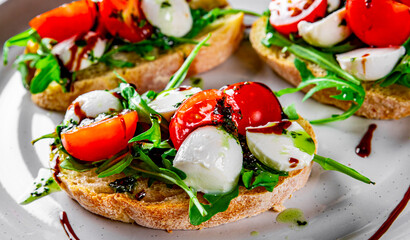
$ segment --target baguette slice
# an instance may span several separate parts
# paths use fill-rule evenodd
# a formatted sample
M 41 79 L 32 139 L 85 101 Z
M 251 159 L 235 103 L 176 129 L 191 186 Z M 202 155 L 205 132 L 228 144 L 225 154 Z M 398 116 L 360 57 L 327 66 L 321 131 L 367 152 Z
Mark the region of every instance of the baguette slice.
M 46 109 L 60 111 L 65 111 L 71 102 L 80 95 L 95 90 L 103 90 L 116 88 L 120 82 L 114 73 L 113 69 L 122 76 L 130 83 L 135 84 L 139 92 L 142 93 L 148 90 L 162 90 L 166 85 L 171 77 L 180 67 L 186 58 L 195 46 L 194 44 L 183 44 L 163 53 L 154 53 L 156 59 L 152 61 L 145 60 L 135 53 L 118 53 L 115 58 L 128 61 L 135 63 L 135 66 L 131 68 L 119 68 L 111 69 L 102 63 L 97 64 L 76 73 L 76 80 L 72 85 L 71 91 L 64 93 L 62 87 L 54 82 L 42 93 L 32 95 L 32 101 L 41 107 Z M 244 30 L 243 21 L 244 14 L 242 13 L 231 15 L 227 15 L 216 21 L 202 31 L 195 40 L 200 41 L 210 33 L 213 34 L 208 42 L 209 46 L 204 46 L 200 51 L 191 65 L 188 74 L 190 76 L 207 71 L 217 66 L 226 60 L 237 48 L 242 39 Z M 196 0 L 191 3 L 196 7 L 211 7 L 224 6 L 225 1 Z
M 365 100 L 361 108 L 354 114 L 372 119 L 399 119 L 410 115 L 410 88 L 395 84 L 388 87 L 382 87 L 372 82 L 363 82 L 362 85 L 366 92 Z M 250 34 L 250 40 L 253 47 L 261 58 L 281 77 L 296 87 L 301 81 L 301 77 L 294 64 L 295 55 L 287 52 L 282 52 L 280 47 L 273 46 L 268 48 L 261 44 L 261 40 L 266 36 L 265 32 L 267 20 L 265 16 L 254 22 Z M 334 88 L 329 89 L 325 89 L 315 93 L 312 97 L 318 101 L 327 104 L 333 105 L 344 110 L 349 109 L 351 104 L 349 101 L 342 101 L 329 97 L 340 93 Z M 322 76 L 326 75 L 326 71 L 315 64 L 311 62 L 305 61 L 308 67 L 315 76 Z M 304 93 L 308 91 L 313 87 L 307 87 L 303 89 Z
M 145 197 L 139 200 L 129 194 L 119 193 L 114 193 L 112 189 L 107 184 L 125 176 L 121 174 L 114 175 L 106 178 L 98 178 L 94 170 L 83 172 L 79 172 L 63 169 L 59 165 L 59 160 L 58 151 L 56 155 L 51 154 L 51 157 L 56 160 L 55 172 L 59 174 L 54 174 L 56 181 L 65 192 L 87 210 L 94 213 L 111 219 L 129 223 L 136 223 L 142 226 L 157 229 L 197 229 L 211 227 L 239 220 L 248 217 L 253 216 L 271 209 L 276 211 L 280 211 L 284 209 L 283 202 L 290 197 L 293 192 L 301 188 L 306 184 L 312 168 L 312 165 L 303 169 L 290 172 L 288 177 L 280 177 L 278 185 L 274 188 L 273 192 L 268 192 L 264 188 L 260 187 L 250 190 L 240 187 L 240 192 L 238 197 L 232 200 L 228 209 L 224 212 L 219 213 L 214 216 L 208 221 L 198 226 L 194 226 L 189 223 L 188 211 L 189 207 L 189 197 L 183 190 L 178 187 L 174 188 L 169 188 L 163 183 L 156 181 L 149 188 L 147 184 L 147 179 L 139 178 L 137 181 L 136 188 L 133 193 L 138 196 L 145 192 Z M 316 145 L 317 143 L 312 126 L 305 120 L 299 118 L 298 123 L 310 134 Z M 200 193 L 198 195 L 199 200 L 204 203 L 206 202 Z

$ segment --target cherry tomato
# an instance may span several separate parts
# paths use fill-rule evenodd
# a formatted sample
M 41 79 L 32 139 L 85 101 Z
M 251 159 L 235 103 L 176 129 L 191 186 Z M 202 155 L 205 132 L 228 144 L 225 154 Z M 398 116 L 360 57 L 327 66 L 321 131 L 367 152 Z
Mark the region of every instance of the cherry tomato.
M 205 90 L 198 93 L 189 98 L 184 102 L 180 106 L 171 120 L 169 128 L 171 141 L 173 142 L 175 148 L 178 149 L 182 143 L 185 139 L 192 131 L 201 126 L 208 125 L 213 125 L 221 121 L 222 115 L 215 113 L 214 111 L 219 101 L 222 101 L 222 92 L 214 89 Z
M 282 120 L 282 109 L 278 100 L 269 87 L 261 83 L 253 82 L 241 82 L 229 86 L 223 89 L 225 96 L 225 105 L 232 108 L 232 121 L 236 124 L 239 134 L 246 135 L 246 127 L 255 126 L 253 127 L 264 125 L 270 122 Z
M 97 14 L 95 4 L 90 0 L 82 0 L 66 4 L 37 16 L 30 21 L 29 24 L 33 29 L 35 29 L 42 38 L 52 38 L 59 42 L 67 39 L 75 35 L 88 32 L 94 25 Z
M 284 35 L 289 35 L 290 33 L 294 33 L 298 31 L 297 25 L 302 20 L 310 22 L 314 22 L 316 19 L 324 17 L 326 13 L 327 5 L 327 0 L 272 0 L 269 5 L 269 8 L 271 12 L 270 21 L 271 25 L 280 33 Z
M 112 36 L 118 36 L 131 42 L 137 42 L 142 40 L 146 38 L 151 35 L 152 31 L 152 27 L 145 18 L 145 17 L 141 9 L 141 0 L 105 0 L 100 3 L 100 16 L 101 22 Z
M 410 12 L 409 1 L 407 0 L 401 1 L 405 4 L 391 0 L 347 0 L 346 7 L 346 20 L 349 26 L 357 37 L 365 43 L 372 46 L 383 47 L 401 45 L 410 37 Z
M 61 134 L 62 143 L 67 152 L 74 157 L 84 161 L 96 161 L 110 158 L 111 157 L 127 147 L 129 141 L 133 136 L 135 132 L 138 120 L 138 115 L 136 111 L 130 111 L 119 115 L 93 123 L 89 125 L 75 128 Z

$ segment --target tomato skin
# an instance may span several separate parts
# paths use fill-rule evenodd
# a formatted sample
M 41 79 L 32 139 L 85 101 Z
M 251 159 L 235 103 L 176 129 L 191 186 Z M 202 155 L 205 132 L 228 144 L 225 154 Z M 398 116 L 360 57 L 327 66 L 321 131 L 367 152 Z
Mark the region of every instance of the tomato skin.
M 362 41 L 371 46 L 384 47 L 401 45 L 410 37 L 410 7 L 397 1 L 389 0 L 347 0 L 346 5 L 346 20 L 349 26 L 357 37 Z
M 29 24 L 33 29 L 35 29 L 42 38 L 52 38 L 59 42 L 67 39 L 75 35 L 88 32 L 94 25 L 97 14 L 96 6 L 91 0 L 81 0 L 66 4 L 37 16 L 30 21 Z
M 253 82 L 241 82 L 229 86 L 223 89 L 225 96 L 225 105 L 232 107 L 232 121 L 236 124 L 239 134 L 244 135 L 246 134 L 246 127 L 253 127 L 265 125 L 270 122 L 279 121 L 282 119 L 282 108 L 277 98 L 269 87 L 261 83 Z
M 187 136 L 194 130 L 199 127 L 206 125 L 214 125 L 221 121 L 222 115 L 214 113 L 214 110 L 218 102 L 222 100 L 222 92 L 214 89 L 205 90 L 193 95 L 184 102 L 181 105 L 176 112 L 170 123 L 169 129 L 171 141 L 173 142 L 175 148 L 178 149 Z
M 145 39 L 152 34 L 152 26 L 145 19 L 145 17 L 141 9 L 141 0 L 105 0 L 100 3 L 100 21 L 105 27 L 105 28 L 111 35 L 120 37 L 131 42 L 138 42 Z M 143 24 L 143 27 L 138 25 Z
M 133 136 L 135 132 L 138 120 L 138 115 L 136 111 L 130 111 L 123 114 L 96 122 L 86 126 L 75 128 L 66 132 L 61 133 L 61 138 L 63 146 L 70 155 L 82 161 L 96 161 L 110 158 L 128 146 L 128 142 Z
M 286 36 L 292 33 L 297 33 L 298 31 L 297 25 L 301 21 L 313 22 L 316 20 L 325 16 L 327 8 L 327 0 L 305 0 L 301 1 L 289 0 L 272 0 L 269 6 L 271 12 L 270 21 L 271 25 L 280 33 Z

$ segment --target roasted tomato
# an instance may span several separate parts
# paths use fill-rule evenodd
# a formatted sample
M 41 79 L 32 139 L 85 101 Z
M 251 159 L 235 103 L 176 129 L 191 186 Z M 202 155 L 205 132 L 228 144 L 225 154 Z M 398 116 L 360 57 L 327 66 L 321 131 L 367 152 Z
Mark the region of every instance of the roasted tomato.
M 110 34 L 114 36 L 118 36 L 131 42 L 137 42 L 147 38 L 152 32 L 152 27 L 145 18 L 145 17 L 141 9 L 141 4 L 140 0 L 105 0 L 100 3 L 100 21 L 105 27 Z
M 42 38 L 51 38 L 56 40 L 59 42 L 67 39 L 75 35 L 88 32 L 94 25 L 97 14 L 95 3 L 90 0 L 82 0 L 66 4 L 37 16 L 30 21 L 29 24 L 33 29 L 35 29 Z
M 181 104 L 174 116 L 171 120 L 169 128 L 170 133 L 170 137 L 176 149 L 178 149 L 187 136 L 194 130 L 200 126 L 217 124 L 221 120 L 222 116 L 214 112 L 215 108 L 220 101 L 222 101 L 222 91 L 211 89 L 202 91 L 194 95 Z
M 410 1 L 406 0 L 402 1 L 402 3 L 392 0 L 347 0 L 346 7 L 346 19 L 349 26 L 357 37 L 365 43 L 372 46 L 382 47 L 402 45 L 410 36 Z
M 269 5 L 269 8 L 271 13 L 270 18 L 270 22 L 273 27 L 280 33 L 284 35 L 289 35 L 290 33 L 294 33 L 298 31 L 297 25 L 300 21 L 304 21 L 313 22 L 317 19 L 325 16 L 327 7 L 327 0 L 272 0 Z
M 278 100 L 272 91 L 265 84 L 254 82 L 241 82 L 229 86 L 223 89 L 225 97 L 225 106 L 230 107 L 232 112 L 232 121 L 236 124 L 239 134 L 245 135 L 246 131 L 245 128 L 252 126 L 254 127 L 264 125 L 270 122 L 282 120 L 282 109 Z
M 123 150 L 127 147 L 129 141 L 133 136 L 135 132 L 138 120 L 138 115 L 136 111 L 126 111 L 116 116 L 93 123 L 89 125 L 77 127 L 71 130 L 61 133 L 61 138 L 63 146 L 69 154 L 78 159 L 84 161 L 96 161 L 109 158 Z

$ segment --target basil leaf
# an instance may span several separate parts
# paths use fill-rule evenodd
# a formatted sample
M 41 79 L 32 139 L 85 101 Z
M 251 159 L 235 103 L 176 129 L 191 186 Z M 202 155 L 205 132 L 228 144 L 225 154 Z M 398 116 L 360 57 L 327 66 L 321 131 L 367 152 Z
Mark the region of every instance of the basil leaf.
M 304 101 L 318 91 L 329 88 L 335 88 L 342 92 L 341 93 L 330 97 L 340 100 L 353 102 L 350 108 L 342 114 L 338 115 L 333 115 L 332 117 L 323 119 L 309 121 L 312 123 L 316 124 L 342 120 L 346 119 L 354 114 L 362 105 L 365 99 L 365 91 L 361 85 L 356 85 L 339 78 L 334 75 L 328 73 L 328 75 L 324 77 L 314 77 L 312 73 L 307 69 L 306 64 L 302 61 L 296 58 L 295 61 L 295 66 L 299 71 L 302 77 L 302 81 L 297 88 L 291 88 L 283 89 L 275 93 L 279 97 L 285 94 L 293 93 L 301 90 L 307 86 L 312 84 L 316 85 L 306 94 L 302 101 Z
M 52 175 L 52 170 L 43 168 L 41 168 L 38 173 L 38 175 L 35 179 L 32 185 L 23 198 L 23 199 L 20 204 L 24 205 L 32 202 L 50 194 L 54 192 L 62 191 L 61 190 L 59 186 L 55 181 Z
M 265 188 L 267 191 L 272 192 L 274 188 L 277 184 L 279 180 L 279 175 L 264 171 L 261 171 L 255 178 L 255 179 L 251 186 L 251 189 L 255 188 L 260 186 Z
M 202 223 L 207 221 L 216 214 L 220 212 L 223 212 L 227 210 L 232 199 L 236 198 L 239 193 L 239 188 L 237 185 L 233 190 L 227 193 L 221 194 L 204 194 L 204 198 L 210 203 L 208 204 L 201 204 L 208 214 L 204 215 L 200 214 L 198 208 L 194 207 L 194 204 L 190 202 L 189 216 L 191 224 L 196 226 Z
M 252 170 L 248 170 L 243 168 L 241 171 L 241 179 L 243 184 L 245 188 L 250 189 L 252 182 L 254 171 Z
M 375 182 L 372 182 L 370 179 L 359 173 L 355 170 L 340 163 L 332 159 L 320 156 L 315 154 L 313 160 L 314 161 L 320 164 L 323 169 L 326 170 L 332 170 L 340 172 L 345 174 L 365 183 L 370 184 L 375 184 Z
M 288 39 L 283 36 L 274 29 L 267 20 L 266 34 L 265 38 L 262 40 L 262 44 L 267 47 L 271 47 L 273 45 L 284 48 L 284 50 L 288 51 L 296 56 L 301 58 L 312 62 L 317 64 L 321 67 L 329 71 L 334 72 L 338 76 L 356 85 L 360 85 L 360 81 L 357 78 L 341 69 L 334 57 L 333 54 L 320 51 L 310 46 L 306 45 L 302 46 L 294 43 Z
M 30 87 L 30 91 L 33 95 L 34 94 L 42 92 L 47 88 L 50 83 L 54 81 L 59 82 L 60 78 L 60 67 L 57 60 L 53 55 L 50 54 L 45 57 L 40 59 L 37 61 L 35 66 L 40 72 L 36 75 L 34 77 L 31 82 Z

